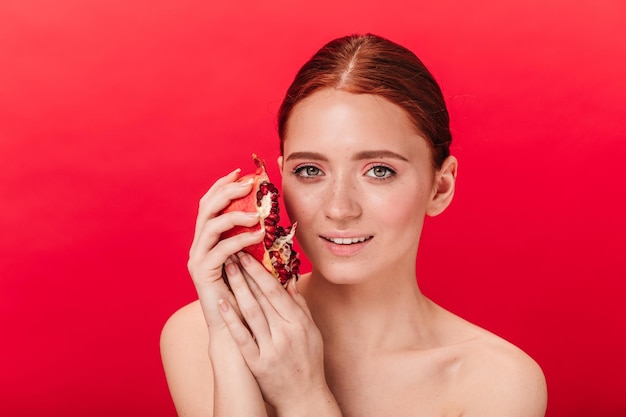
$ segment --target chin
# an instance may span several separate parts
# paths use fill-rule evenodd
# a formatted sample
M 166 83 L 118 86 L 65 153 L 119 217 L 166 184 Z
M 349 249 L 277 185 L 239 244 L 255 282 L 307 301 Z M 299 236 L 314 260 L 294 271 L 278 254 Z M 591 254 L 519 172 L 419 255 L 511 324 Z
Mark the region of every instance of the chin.
M 362 284 L 383 277 L 385 274 L 381 272 L 380 273 L 374 272 L 379 269 L 374 267 L 371 264 L 365 265 L 360 262 L 351 261 L 346 259 L 338 262 L 332 261 L 326 261 L 314 263 L 313 275 L 318 276 L 335 285 L 353 285 Z

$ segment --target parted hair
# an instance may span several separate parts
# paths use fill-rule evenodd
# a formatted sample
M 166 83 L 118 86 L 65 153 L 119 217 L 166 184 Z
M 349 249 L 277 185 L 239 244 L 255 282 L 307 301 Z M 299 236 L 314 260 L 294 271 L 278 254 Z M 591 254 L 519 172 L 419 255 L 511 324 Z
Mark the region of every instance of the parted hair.
M 333 88 L 356 94 L 372 94 L 382 97 L 404 109 L 418 133 L 424 136 L 430 142 L 434 167 L 439 168 L 450 152 L 451 136 L 448 111 L 440 88 L 431 73 L 417 56 L 410 50 L 389 40 L 373 34 L 355 34 L 331 40 L 318 51 L 301 67 L 287 91 L 278 113 L 278 132 L 281 142 L 280 146 L 282 154 L 289 116 L 297 103 L 320 89 Z

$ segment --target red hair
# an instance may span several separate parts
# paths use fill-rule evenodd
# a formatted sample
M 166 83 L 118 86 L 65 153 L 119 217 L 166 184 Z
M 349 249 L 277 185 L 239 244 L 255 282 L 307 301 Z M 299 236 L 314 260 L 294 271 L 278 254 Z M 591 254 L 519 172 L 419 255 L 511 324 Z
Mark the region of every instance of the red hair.
M 325 88 L 333 88 L 356 94 L 373 94 L 384 98 L 404 109 L 417 131 L 430 141 L 435 169 L 439 168 L 449 153 L 449 149 L 452 138 L 449 127 L 449 117 L 446 105 L 440 88 L 430 72 L 413 52 L 402 46 L 376 35 L 367 34 L 363 35 L 351 35 L 333 40 L 326 44 L 308 61 L 302 66 L 288 90 L 279 110 L 278 119 L 278 133 L 281 140 L 281 155 L 286 133 L 288 119 L 295 105 L 300 101 L 318 90 Z

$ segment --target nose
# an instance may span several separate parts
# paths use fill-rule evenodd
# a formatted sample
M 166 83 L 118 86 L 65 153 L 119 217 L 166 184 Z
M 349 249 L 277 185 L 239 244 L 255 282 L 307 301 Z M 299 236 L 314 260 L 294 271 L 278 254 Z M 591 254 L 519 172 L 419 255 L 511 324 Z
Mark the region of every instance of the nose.
M 359 200 L 359 193 L 357 188 L 353 181 L 348 178 L 336 178 L 331 183 L 329 188 L 325 193 L 325 203 L 323 206 L 324 213 L 327 218 L 336 221 L 340 221 L 358 218 L 362 214 L 362 209 Z

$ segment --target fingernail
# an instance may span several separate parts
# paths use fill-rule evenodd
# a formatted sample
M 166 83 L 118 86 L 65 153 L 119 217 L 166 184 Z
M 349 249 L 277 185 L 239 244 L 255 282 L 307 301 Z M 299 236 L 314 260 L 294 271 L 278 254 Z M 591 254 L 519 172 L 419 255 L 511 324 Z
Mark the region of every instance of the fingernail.
M 237 273 L 237 265 L 229 258 L 228 258 L 225 263 L 225 267 L 227 274 L 231 276 Z
M 242 265 L 247 266 L 251 264 L 252 260 L 250 255 L 244 252 L 239 252 L 238 255 L 239 258 L 242 264 Z
M 259 213 L 257 212 L 245 212 L 246 216 L 248 216 L 252 218 L 257 218 L 259 217 Z
M 219 309 L 223 312 L 227 312 L 229 310 L 229 306 L 228 304 L 225 300 L 221 299 L 218 300 L 218 305 Z
M 247 187 L 251 185 L 253 181 L 253 179 L 251 178 L 249 178 L 245 180 L 240 182 L 239 184 L 243 189 L 243 187 Z

